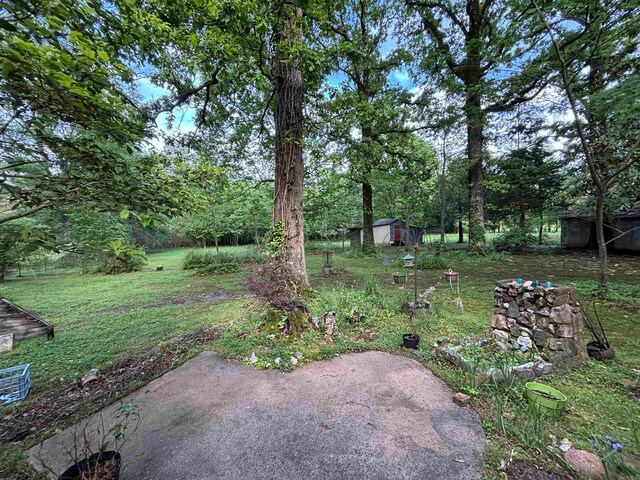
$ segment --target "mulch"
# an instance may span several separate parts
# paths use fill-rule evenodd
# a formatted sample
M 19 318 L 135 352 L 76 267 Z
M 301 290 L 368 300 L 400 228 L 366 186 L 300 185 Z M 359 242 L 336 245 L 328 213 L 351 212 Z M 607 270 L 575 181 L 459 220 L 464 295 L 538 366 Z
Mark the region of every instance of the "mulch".
M 24 404 L 8 415 L 0 419 L 0 447 L 7 443 L 20 441 L 30 435 L 34 435 L 50 427 L 64 427 L 67 419 L 71 418 L 88 404 L 106 405 L 129 393 L 133 381 L 137 386 L 147 383 L 174 368 L 188 358 L 190 349 L 210 343 L 220 338 L 220 326 L 211 326 L 180 337 L 175 337 L 162 345 L 151 348 L 103 367 L 97 379 L 85 384 L 79 379 L 75 382 L 69 382 L 62 385 L 58 389 L 44 393 L 33 400 Z
M 533 464 L 523 460 L 516 460 L 510 464 L 506 471 L 508 480 L 574 480 L 574 477 L 558 473 L 544 467 L 539 467 Z

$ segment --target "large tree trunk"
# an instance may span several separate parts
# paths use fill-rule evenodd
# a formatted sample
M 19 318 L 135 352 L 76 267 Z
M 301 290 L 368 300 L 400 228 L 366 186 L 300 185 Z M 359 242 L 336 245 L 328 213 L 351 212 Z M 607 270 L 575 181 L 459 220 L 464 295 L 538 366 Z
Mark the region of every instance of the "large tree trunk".
M 447 159 L 446 146 L 447 133 L 446 131 L 443 138 L 442 153 L 442 169 L 440 174 L 439 183 L 440 216 L 440 230 L 441 242 L 446 242 L 445 232 L 446 212 L 445 197 L 446 193 L 445 188 L 445 179 Z
M 526 210 L 522 204 L 519 208 L 519 227 L 523 229 L 527 228 L 526 227 Z
M 365 253 L 370 253 L 375 251 L 373 225 L 374 222 L 373 217 L 373 196 L 372 185 L 367 182 L 363 182 L 362 185 L 363 213 L 363 232 L 362 251 Z
M 543 211 L 541 210 L 539 214 L 539 244 L 541 245 L 543 242 L 543 232 L 544 224 Z
M 362 196 L 363 220 L 363 234 L 362 249 L 363 253 L 368 254 L 375 251 L 373 225 L 374 221 L 373 210 L 373 189 L 370 182 L 372 173 L 370 159 L 366 159 L 363 169 Z M 368 144 L 371 140 L 371 129 L 365 127 L 361 129 L 362 141 Z
M 468 249 L 472 251 L 482 250 L 485 246 L 485 230 L 484 207 L 485 198 L 484 181 L 483 150 L 484 136 L 483 138 L 484 122 L 480 96 L 476 91 L 478 85 L 470 87 L 472 91 L 469 95 L 466 106 L 467 114 L 467 152 L 469 163 L 469 175 L 470 195 L 469 214 Z
M 467 152 L 469 164 L 470 203 L 469 210 L 468 251 L 480 251 L 485 249 L 485 229 L 484 206 L 485 199 L 483 154 L 485 115 L 482 109 L 482 93 L 484 71 L 482 67 L 483 53 L 483 28 L 487 19 L 483 16 L 488 14 L 478 0 L 469 0 L 467 4 L 467 11 L 470 23 L 468 34 L 465 39 L 466 52 L 464 81 L 466 98 L 465 103 L 465 112 L 467 124 Z
M 303 189 L 304 171 L 302 145 L 303 135 L 303 79 L 299 57 L 290 55 L 290 48 L 302 39 L 300 23 L 303 12 L 301 8 L 281 3 L 279 9 L 280 22 L 275 33 L 276 45 L 275 78 L 275 173 L 273 219 L 274 225 L 282 222 L 284 226 L 283 248 L 280 257 L 282 261 L 291 265 L 299 278 L 300 286 L 304 287 L 308 285 L 305 260 L 303 221 Z

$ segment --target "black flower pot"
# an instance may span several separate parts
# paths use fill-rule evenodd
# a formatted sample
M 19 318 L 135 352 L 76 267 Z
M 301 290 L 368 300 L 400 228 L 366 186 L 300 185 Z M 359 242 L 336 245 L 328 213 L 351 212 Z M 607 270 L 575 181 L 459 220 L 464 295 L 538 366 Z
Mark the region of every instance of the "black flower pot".
M 419 335 L 415 334 L 407 333 L 403 335 L 403 345 L 405 348 L 416 349 L 418 348 L 419 341 L 420 339 Z
M 111 472 L 105 476 L 100 477 L 100 480 L 119 480 L 121 467 L 121 456 L 119 452 L 111 451 L 105 451 L 105 452 L 93 454 L 87 459 L 85 459 L 69 467 L 57 480 L 80 480 L 82 473 L 96 466 L 98 462 L 105 463 L 115 458 L 115 464 L 112 472 Z
M 615 352 L 611 346 L 607 346 L 595 341 L 587 343 L 587 351 L 589 356 L 597 360 L 607 360 L 615 358 Z

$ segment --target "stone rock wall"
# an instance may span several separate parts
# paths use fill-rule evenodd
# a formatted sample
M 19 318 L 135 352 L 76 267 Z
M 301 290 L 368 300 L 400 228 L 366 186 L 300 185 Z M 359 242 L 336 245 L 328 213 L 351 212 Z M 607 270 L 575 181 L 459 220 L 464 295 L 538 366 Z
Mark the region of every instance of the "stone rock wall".
M 530 337 L 536 349 L 544 360 L 551 362 L 557 370 L 567 370 L 581 366 L 587 359 L 586 347 L 583 335 L 583 317 L 577 289 L 563 286 L 554 286 L 547 288 L 541 285 L 534 287 L 533 282 L 529 281 L 519 285 L 513 280 L 501 280 L 496 283 L 493 313 L 491 324 L 494 337 L 499 341 L 506 342 L 510 340 L 516 341 L 520 337 Z

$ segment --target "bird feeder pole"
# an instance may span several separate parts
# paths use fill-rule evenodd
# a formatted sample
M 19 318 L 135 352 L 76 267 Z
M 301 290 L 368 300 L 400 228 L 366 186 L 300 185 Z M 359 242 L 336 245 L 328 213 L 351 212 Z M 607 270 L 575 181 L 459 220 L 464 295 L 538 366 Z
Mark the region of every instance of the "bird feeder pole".
M 419 248 L 419 246 L 417 242 L 414 246 L 413 250 L 415 259 L 414 262 L 414 306 L 417 306 L 417 256 Z

